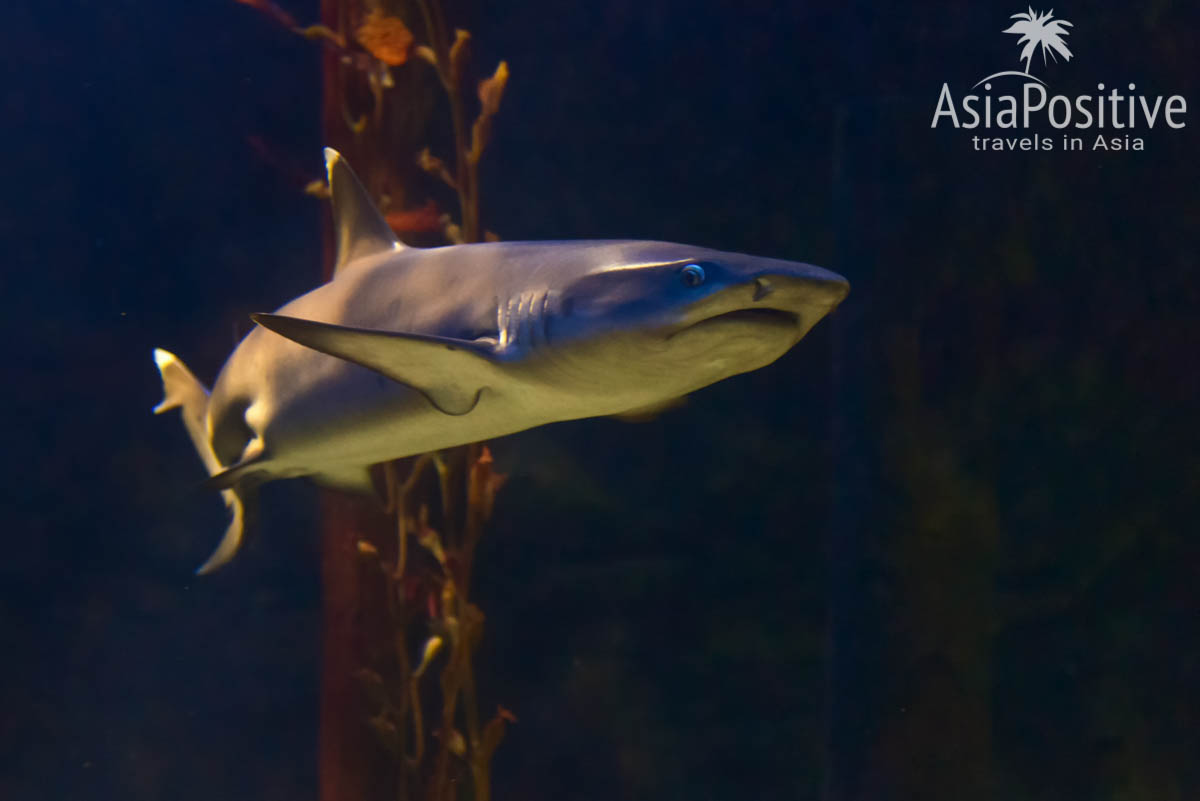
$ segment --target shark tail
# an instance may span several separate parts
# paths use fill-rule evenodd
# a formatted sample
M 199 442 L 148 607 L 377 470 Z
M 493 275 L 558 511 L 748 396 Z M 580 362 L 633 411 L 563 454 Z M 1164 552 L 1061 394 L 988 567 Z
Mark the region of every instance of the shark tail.
M 206 421 L 209 392 L 178 357 L 162 349 L 154 349 L 154 360 L 162 376 L 164 395 L 163 400 L 152 410 L 156 415 L 180 407 L 185 428 L 210 477 L 224 470 L 211 447 Z M 195 572 L 199 575 L 210 573 L 230 561 L 242 543 L 250 516 L 248 506 L 250 488 L 230 487 L 222 490 L 221 495 L 230 513 L 230 522 L 216 550 Z

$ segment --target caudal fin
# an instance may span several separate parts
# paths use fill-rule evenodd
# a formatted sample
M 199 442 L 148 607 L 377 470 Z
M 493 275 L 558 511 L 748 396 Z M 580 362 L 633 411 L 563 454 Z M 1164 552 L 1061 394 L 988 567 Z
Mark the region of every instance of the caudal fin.
M 240 548 L 245 532 L 251 523 L 255 506 L 256 490 L 252 487 L 221 490 L 221 494 L 230 512 L 230 522 L 218 546 L 205 562 L 195 571 L 198 576 L 213 572 L 229 562 Z
M 163 379 L 164 398 L 152 411 L 157 414 L 180 407 L 185 428 L 209 475 L 215 475 L 224 469 L 212 449 L 206 423 L 206 416 L 209 392 L 178 357 L 162 349 L 154 349 L 154 360 Z M 222 497 L 230 513 L 230 523 L 218 547 L 209 558 L 196 572 L 201 575 L 211 572 L 230 561 L 241 545 L 247 525 L 247 493 L 253 490 L 234 487 L 221 490 Z
M 188 434 L 209 475 L 220 471 L 221 467 L 210 445 L 205 418 L 209 396 L 209 391 L 174 354 L 162 349 L 154 349 L 154 359 L 162 377 L 164 398 L 153 410 L 156 415 L 175 408 L 181 408 L 183 421 Z

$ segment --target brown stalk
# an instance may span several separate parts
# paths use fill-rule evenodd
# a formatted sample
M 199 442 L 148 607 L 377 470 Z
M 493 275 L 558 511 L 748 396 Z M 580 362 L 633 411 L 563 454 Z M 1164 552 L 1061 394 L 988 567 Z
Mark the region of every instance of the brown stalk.
M 326 492 L 322 566 L 325 603 L 321 752 L 321 801 L 380 801 L 384 799 L 450 801 L 459 770 L 467 771 L 475 801 L 490 800 L 489 764 L 511 715 L 502 709 L 481 726 L 473 656 L 482 635 L 483 613 L 469 601 L 475 551 L 486 526 L 501 478 L 493 472 L 490 453 L 481 443 L 415 457 L 402 481 L 397 463 L 384 464 L 385 516 L 367 503 Z M 325 141 L 348 156 L 377 201 L 390 194 L 398 212 L 415 206 L 402 200 L 415 182 L 402 180 L 419 167 L 449 186 L 458 197 L 459 222 L 443 217 L 445 235 L 454 243 L 496 238 L 481 226 L 479 168 L 508 79 L 505 62 L 472 93 L 469 76 L 471 34 L 448 27 L 440 0 L 415 0 L 426 42 L 411 42 L 409 22 L 389 15 L 392 4 L 363 0 L 323 0 L 320 23 L 303 27 L 273 0 L 238 0 L 322 46 L 325 81 L 323 92 Z M 406 130 L 396 130 L 391 96 L 415 82 L 393 81 L 393 70 L 417 70 L 430 63 L 449 103 L 453 135 L 453 164 L 434 157 L 428 147 L 396 148 Z M 332 265 L 332 237 L 326 236 L 326 265 Z M 439 670 L 439 682 L 422 681 L 430 670 Z M 469 107 L 477 93 L 479 112 L 472 120 Z M 370 704 L 370 710 L 354 702 L 354 690 Z M 420 642 L 426 644 L 416 665 L 413 658 Z M 383 29 L 402 37 L 388 39 Z M 414 535 L 420 548 L 409 547 Z

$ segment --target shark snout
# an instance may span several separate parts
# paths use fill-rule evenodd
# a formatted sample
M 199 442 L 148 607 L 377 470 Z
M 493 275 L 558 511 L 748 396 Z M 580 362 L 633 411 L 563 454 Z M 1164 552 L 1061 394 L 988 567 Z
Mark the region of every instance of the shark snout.
M 792 319 L 795 333 L 801 338 L 818 322 L 832 311 L 849 293 L 849 283 L 845 278 L 829 271 L 807 265 L 797 265 L 785 272 L 781 271 L 765 272 L 753 277 L 750 288 L 750 301 L 745 308 L 749 312 L 764 314 L 768 311 L 775 315 L 786 314 Z
M 701 328 L 711 331 L 718 325 L 752 326 L 763 332 L 771 330 L 800 338 L 845 298 L 849 290 L 849 283 L 837 274 L 807 265 L 785 263 L 788 271 L 776 269 L 754 274 L 694 306 L 680 326 L 674 329 L 670 336 L 683 331 Z
M 815 311 L 824 314 L 831 310 L 845 298 L 849 291 L 849 283 L 840 275 L 818 268 L 809 268 L 803 273 L 795 274 L 768 273 L 755 276 L 751 284 L 751 307 L 767 307 L 799 313 Z

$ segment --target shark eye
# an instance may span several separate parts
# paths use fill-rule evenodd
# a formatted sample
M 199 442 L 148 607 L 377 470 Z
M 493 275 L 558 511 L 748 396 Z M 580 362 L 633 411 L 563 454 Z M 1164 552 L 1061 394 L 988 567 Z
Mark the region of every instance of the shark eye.
M 703 268 L 698 264 L 686 264 L 680 271 L 680 279 L 685 286 L 690 288 L 698 286 L 704 282 L 705 278 L 705 273 Z

